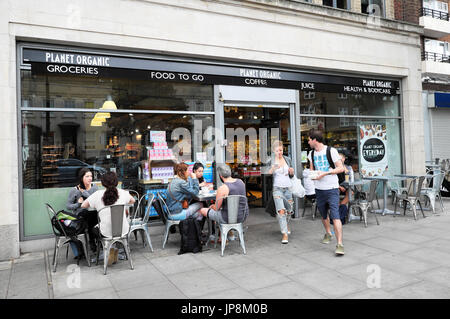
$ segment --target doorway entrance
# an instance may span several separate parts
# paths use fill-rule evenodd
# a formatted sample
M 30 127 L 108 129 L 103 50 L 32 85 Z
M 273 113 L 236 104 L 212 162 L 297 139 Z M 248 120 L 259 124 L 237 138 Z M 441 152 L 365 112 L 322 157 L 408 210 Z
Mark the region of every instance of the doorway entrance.
M 272 177 L 264 173 L 264 167 L 271 156 L 271 145 L 277 140 L 281 140 L 284 145 L 284 154 L 291 157 L 290 132 L 290 113 L 289 106 L 283 107 L 254 107 L 225 105 L 224 110 L 225 137 L 227 141 L 227 146 L 225 152 L 226 158 L 226 162 L 232 169 L 233 176 L 242 179 L 246 185 L 248 201 L 251 207 L 264 207 L 268 196 L 267 192 L 271 190 Z
M 272 176 L 267 174 L 267 165 L 272 155 L 272 144 L 278 140 L 282 141 L 284 146 L 283 153 L 296 163 L 296 155 L 294 130 L 295 122 L 295 91 L 287 90 L 262 88 L 230 87 L 219 86 L 221 95 L 224 99 L 221 113 L 216 115 L 222 118 L 224 138 L 223 161 L 231 167 L 233 177 L 242 179 L 246 185 L 248 202 L 250 207 L 265 207 L 269 199 L 272 188 Z

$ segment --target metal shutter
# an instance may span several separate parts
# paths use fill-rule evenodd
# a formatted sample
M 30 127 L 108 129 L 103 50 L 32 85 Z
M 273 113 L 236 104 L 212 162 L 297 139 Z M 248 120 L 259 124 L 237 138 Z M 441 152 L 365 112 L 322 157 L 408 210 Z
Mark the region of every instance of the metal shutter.
M 439 108 L 431 110 L 432 150 L 433 158 L 437 158 L 444 159 L 450 158 L 450 109 L 437 109 Z

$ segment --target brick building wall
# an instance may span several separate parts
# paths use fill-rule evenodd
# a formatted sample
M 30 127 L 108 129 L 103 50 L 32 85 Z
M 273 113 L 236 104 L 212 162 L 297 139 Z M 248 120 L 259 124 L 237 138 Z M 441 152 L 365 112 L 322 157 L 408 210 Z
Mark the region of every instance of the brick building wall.
M 404 21 L 412 23 L 419 24 L 419 16 L 420 18 L 419 12 L 422 7 L 422 0 L 394 0 L 395 19 Z

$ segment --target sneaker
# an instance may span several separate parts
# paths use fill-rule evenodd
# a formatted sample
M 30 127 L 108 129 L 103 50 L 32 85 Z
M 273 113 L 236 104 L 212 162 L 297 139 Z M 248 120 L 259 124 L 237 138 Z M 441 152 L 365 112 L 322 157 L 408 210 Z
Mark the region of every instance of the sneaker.
M 288 235 L 287 234 L 283 234 L 282 240 L 281 243 L 283 244 L 287 244 L 288 242 Z
M 336 247 L 335 254 L 338 255 L 344 255 L 344 246 L 341 244 L 340 244 L 336 245 Z
M 322 241 L 323 244 L 329 244 L 331 242 L 332 236 L 331 234 L 326 233 Z

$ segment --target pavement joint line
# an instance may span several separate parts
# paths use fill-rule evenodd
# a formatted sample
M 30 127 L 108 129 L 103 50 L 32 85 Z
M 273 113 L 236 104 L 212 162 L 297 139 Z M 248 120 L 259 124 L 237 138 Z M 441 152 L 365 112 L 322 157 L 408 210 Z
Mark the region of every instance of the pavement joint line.
M 178 286 L 165 274 L 161 271 L 159 269 L 150 259 L 149 261 L 154 268 L 155 266 L 156 271 L 160 272 L 162 276 L 174 286 L 180 293 L 183 296 L 187 299 L 188 298 Z
M 9 270 L 10 271 L 8 280 L 8 284 L 5 296 L 5 299 L 8 299 L 9 290 L 10 288 L 12 275 L 13 271 L 14 263 L 14 259 L 10 259 L 11 263 L 11 266 Z
M 53 283 L 52 280 L 51 267 L 49 261 L 49 257 L 48 252 L 46 249 L 44 252 L 44 258 L 45 270 L 47 282 L 47 286 L 49 297 L 49 299 L 54 299 Z

